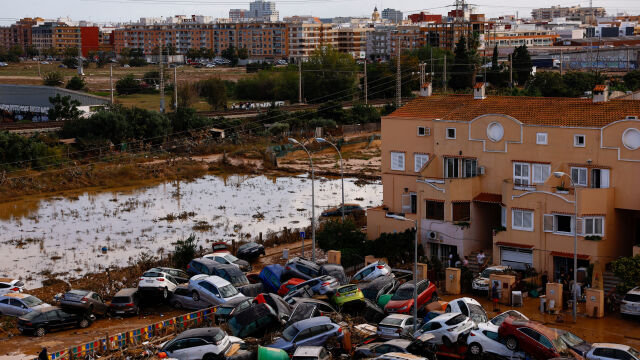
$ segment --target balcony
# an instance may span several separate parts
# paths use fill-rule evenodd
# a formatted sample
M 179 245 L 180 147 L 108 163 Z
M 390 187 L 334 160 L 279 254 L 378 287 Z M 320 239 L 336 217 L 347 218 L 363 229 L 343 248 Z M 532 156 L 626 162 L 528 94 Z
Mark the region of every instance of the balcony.
M 475 177 L 459 178 L 437 178 L 419 177 L 417 181 L 418 185 L 418 190 L 423 192 L 422 198 L 430 198 L 439 200 L 454 201 L 472 201 L 476 196 L 482 192 L 482 176 L 473 176 Z

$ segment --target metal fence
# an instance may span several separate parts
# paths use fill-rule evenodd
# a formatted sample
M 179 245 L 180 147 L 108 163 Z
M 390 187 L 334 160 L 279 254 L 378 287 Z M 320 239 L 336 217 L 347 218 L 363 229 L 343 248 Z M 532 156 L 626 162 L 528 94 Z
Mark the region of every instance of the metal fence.
M 107 335 L 89 342 L 58 351 L 49 354 L 50 360 L 68 360 L 85 358 L 89 355 L 112 355 L 125 350 L 139 348 L 146 342 L 176 334 L 188 329 L 198 327 L 208 326 L 214 323 L 214 313 L 213 308 L 208 308 L 144 326 L 144 327 L 128 330 L 121 333 Z
M 343 125 L 342 128 L 342 134 L 344 135 L 358 133 L 372 132 L 381 130 L 381 123 L 367 123 L 363 124 Z

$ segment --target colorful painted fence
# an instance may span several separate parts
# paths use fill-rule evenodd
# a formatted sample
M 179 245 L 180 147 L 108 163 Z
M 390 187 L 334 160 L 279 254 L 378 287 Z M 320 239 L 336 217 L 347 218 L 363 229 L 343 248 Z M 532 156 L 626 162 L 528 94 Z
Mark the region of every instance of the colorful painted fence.
M 89 354 L 107 355 L 117 351 L 138 347 L 144 342 L 158 338 L 165 337 L 171 334 L 177 334 L 187 329 L 208 326 L 214 323 L 214 308 L 209 308 L 182 315 L 145 326 L 141 328 L 134 329 L 94 340 L 83 344 L 49 354 L 50 360 L 68 360 L 84 358 Z

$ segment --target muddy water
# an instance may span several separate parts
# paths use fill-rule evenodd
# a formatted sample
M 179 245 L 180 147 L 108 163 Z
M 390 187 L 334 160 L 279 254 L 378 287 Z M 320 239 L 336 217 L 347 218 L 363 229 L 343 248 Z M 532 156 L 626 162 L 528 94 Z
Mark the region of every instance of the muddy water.
M 284 227 L 295 228 L 307 226 L 311 215 L 311 181 L 304 176 L 274 178 L 235 175 L 226 178 L 207 176 L 191 182 L 171 182 L 129 190 L 80 193 L 64 197 L 31 198 L 0 204 L 0 277 L 17 277 L 26 280 L 28 286 L 38 286 L 47 273 L 59 274 L 59 278 L 73 277 L 88 272 L 100 271 L 107 266 L 123 266 L 143 253 L 160 257 L 173 247 L 172 243 L 193 233 L 197 236 L 201 245 L 206 246 L 207 242 L 223 240 L 228 241 L 271 231 L 279 231 Z M 356 185 L 356 179 L 345 179 L 345 201 L 367 207 L 378 206 L 382 198 L 380 182 L 360 186 Z M 340 203 L 340 180 L 316 179 L 316 217 L 322 210 Z M 171 214 L 178 215 L 186 212 L 186 217 L 171 221 L 162 219 Z

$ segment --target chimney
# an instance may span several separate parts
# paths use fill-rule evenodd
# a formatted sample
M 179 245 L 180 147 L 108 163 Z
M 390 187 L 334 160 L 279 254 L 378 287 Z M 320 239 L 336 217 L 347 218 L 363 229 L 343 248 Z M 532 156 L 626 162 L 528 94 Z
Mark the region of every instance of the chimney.
M 430 82 L 425 82 L 420 90 L 420 96 L 423 97 L 428 97 L 432 95 L 432 83 Z
M 596 85 L 593 90 L 593 102 L 595 103 L 606 102 L 608 101 L 609 91 L 609 87 L 606 85 Z
M 481 100 L 486 98 L 485 90 L 486 90 L 484 82 L 479 82 L 474 85 L 474 99 L 476 99 Z

